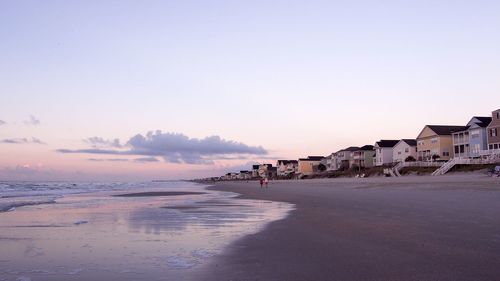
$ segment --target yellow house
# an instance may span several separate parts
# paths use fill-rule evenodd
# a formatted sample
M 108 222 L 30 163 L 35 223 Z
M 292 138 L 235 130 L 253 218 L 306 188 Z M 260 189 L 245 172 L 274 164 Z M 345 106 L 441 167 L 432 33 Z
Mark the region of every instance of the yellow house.
M 325 158 L 322 156 L 310 156 L 307 158 L 300 158 L 298 161 L 298 171 L 299 175 L 305 175 L 303 176 L 309 175 L 313 175 L 316 171 L 317 166 L 321 163 L 321 160 Z
M 426 125 L 420 133 L 417 138 L 417 161 L 450 160 L 453 156 L 453 147 L 452 132 L 465 130 L 467 128 L 463 126 L 435 125 Z

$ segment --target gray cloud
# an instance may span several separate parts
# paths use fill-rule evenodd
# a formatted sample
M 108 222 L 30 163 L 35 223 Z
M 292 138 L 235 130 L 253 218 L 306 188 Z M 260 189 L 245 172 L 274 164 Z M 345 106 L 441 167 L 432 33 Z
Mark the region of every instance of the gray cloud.
M 91 154 L 102 154 L 121 155 L 131 155 L 125 151 L 121 151 L 105 149 L 91 148 L 89 149 L 78 149 L 74 150 L 68 149 L 57 149 L 56 151 L 60 153 L 72 153 Z
M 4 139 L 0 140 L 0 143 L 11 144 L 38 144 L 45 145 L 46 143 L 37 138 L 33 137 L 29 138 L 16 138 Z
M 96 158 L 89 158 L 88 161 L 101 162 L 105 162 L 103 161 L 110 162 L 128 162 L 129 160 L 130 159 L 116 158 L 110 158 L 106 159 Z
M 30 115 L 28 120 L 25 120 L 24 123 L 25 125 L 29 125 L 36 126 L 41 124 L 39 123 L 41 123 L 39 119 L 37 119 L 34 115 Z
M 7 124 L 5 121 L 1 120 L 0 121 L 0 126 Z
M 37 138 L 33 137 L 32 136 L 31 142 L 37 144 L 41 144 L 45 145 L 46 143 Z
M 225 140 L 218 136 L 212 136 L 201 139 L 194 138 L 190 138 L 182 134 L 174 133 L 163 133 L 159 130 L 154 132 L 148 132 L 146 135 L 138 134 L 130 138 L 127 143 L 123 146 L 124 149 L 112 149 L 92 148 L 71 150 L 69 149 L 59 149 L 58 152 L 63 153 L 78 153 L 97 154 L 120 155 L 137 155 L 153 157 L 161 157 L 167 162 L 176 163 L 199 164 L 213 164 L 213 160 L 226 157 L 239 157 L 237 155 L 267 155 L 268 152 L 261 146 L 250 146 L 243 143 L 229 140 Z M 99 140 L 102 138 L 93 137 Z M 118 139 L 116 143 L 120 144 Z
M 83 141 L 89 144 L 94 148 L 101 148 L 105 147 L 110 148 L 121 148 L 122 146 L 120 143 L 119 139 L 107 140 L 100 137 L 92 137 L 88 138 L 83 140 Z
M 158 162 L 159 160 L 157 158 L 153 157 L 145 157 L 141 158 L 137 158 L 132 161 L 142 163 L 149 162 Z

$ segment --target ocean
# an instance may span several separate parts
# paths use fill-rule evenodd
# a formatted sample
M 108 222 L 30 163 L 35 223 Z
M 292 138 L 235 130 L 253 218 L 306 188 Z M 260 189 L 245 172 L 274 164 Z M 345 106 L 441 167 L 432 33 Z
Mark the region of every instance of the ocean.
M 188 280 L 209 264 L 235 240 L 261 230 L 270 222 L 284 218 L 295 207 L 288 203 L 257 200 L 235 199 L 236 193 L 206 190 L 206 185 L 181 181 L 155 182 L 0 182 L 0 281 L 15 280 L 69 280 Z

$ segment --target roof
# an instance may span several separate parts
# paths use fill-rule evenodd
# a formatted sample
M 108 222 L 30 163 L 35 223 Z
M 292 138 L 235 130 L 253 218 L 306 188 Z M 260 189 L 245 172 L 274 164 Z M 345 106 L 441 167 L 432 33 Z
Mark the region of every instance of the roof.
M 471 126 L 464 126 L 464 127 L 458 130 L 454 130 L 450 133 L 455 133 L 468 131 Z
M 480 121 L 480 123 L 475 123 L 481 127 L 485 128 L 489 125 L 492 120 L 492 117 L 483 117 L 475 116 L 474 115 L 473 120 L 474 118 Z
M 427 127 L 433 131 L 438 135 L 451 135 L 452 132 L 466 130 L 467 128 L 467 126 L 463 126 L 447 125 L 426 125 Z
M 319 161 L 325 158 L 324 156 L 308 156 L 308 160 L 309 159 L 313 161 Z
M 361 148 L 354 146 L 350 146 L 352 147 L 349 147 L 345 149 L 339 151 L 339 152 L 344 151 L 356 151 L 360 149 Z
M 402 139 L 401 141 L 405 142 L 406 143 L 410 146 L 416 146 L 417 144 L 417 143 L 416 139 Z
M 320 161 L 326 157 L 320 156 L 309 156 L 306 158 L 300 158 L 299 161 Z
M 373 150 L 374 148 L 374 146 L 372 145 L 367 145 L 363 146 L 357 150 L 366 151 Z
M 291 164 L 295 163 L 298 163 L 298 161 L 296 160 L 277 160 L 278 164 L 281 163 L 285 165 L 288 164 L 293 163 Z
M 401 140 L 381 140 L 377 142 L 376 141 L 376 145 L 379 147 L 385 147 L 390 148 L 388 147 L 393 147 Z

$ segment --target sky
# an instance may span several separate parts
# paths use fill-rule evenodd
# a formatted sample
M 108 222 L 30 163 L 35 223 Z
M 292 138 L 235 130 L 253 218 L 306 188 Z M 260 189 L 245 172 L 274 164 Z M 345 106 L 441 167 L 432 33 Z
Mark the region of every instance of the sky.
M 489 116 L 493 110 L 500 108 L 500 1 L 272 1 L 49 1 L 0 0 L 0 180 L 135 180 L 191 178 L 217 175 L 249 168 L 252 163 L 275 163 L 277 159 L 295 159 L 309 155 L 326 155 L 350 145 L 374 144 L 379 139 L 415 138 L 425 124 L 463 125 L 473 116 Z

